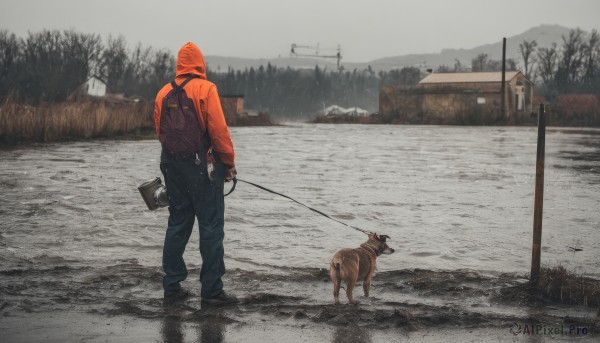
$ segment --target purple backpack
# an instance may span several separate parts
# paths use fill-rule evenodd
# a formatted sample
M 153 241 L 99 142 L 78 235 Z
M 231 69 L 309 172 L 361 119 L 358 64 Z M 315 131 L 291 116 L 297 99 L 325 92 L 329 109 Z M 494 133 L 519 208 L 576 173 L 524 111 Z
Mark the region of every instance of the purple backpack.
M 182 156 L 192 155 L 201 150 L 202 144 L 203 133 L 200 128 L 196 111 L 192 99 L 188 98 L 184 89 L 185 85 L 196 76 L 189 76 L 181 85 L 177 85 L 174 81 L 170 82 L 173 88 L 163 99 L 161 112 L 159 140 L 164 150 L 168 153 L 173 155 Z

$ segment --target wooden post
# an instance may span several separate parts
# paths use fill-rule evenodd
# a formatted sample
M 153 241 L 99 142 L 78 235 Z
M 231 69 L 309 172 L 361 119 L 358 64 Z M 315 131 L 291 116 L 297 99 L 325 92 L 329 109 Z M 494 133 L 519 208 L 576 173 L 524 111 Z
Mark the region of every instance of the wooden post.
M 500 110 L 501 114 L 500 116 L 501 120 L 504 120 L 506 116 L 506 110 L 505 106 L 506 96 L 505 84 L 506 80 L 505 81 L 506 67 L 506 38 L 503 38 L 502 62 L 502 66 L 501 87 L 501 95 Z
M 540 274 L 541 248 L 542 226 L 543 202 L 544 178 L 544 166 L 545 144 L 545 112 L 544 105 L 540 103 L 538 117 L 538 134 L 537 147 L 536 170 L 535 198 L 534 205 L 533 237 L 531 274 L 530 279 L 531 284 L 537 286 Z

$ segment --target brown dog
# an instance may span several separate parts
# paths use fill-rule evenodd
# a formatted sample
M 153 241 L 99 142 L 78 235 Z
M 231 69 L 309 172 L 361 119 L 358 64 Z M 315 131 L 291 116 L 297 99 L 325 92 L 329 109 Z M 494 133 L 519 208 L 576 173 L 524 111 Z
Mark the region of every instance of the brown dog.
M 346 282 L 346 293 L 350 304 L 355 304 L 359 303 L 352 298 L 352 292 L 355 285 L 358 280 L 362 280 L 364 293 L 368 298 L 371 284 L 371 279 L 376 269 L 376 258 L 382 254 L 390 254 L 394 252 L 386 243 L 386 239 L 391 238 L 386 235 L 369 234 L 367 242 L 361 244 L 359 248 L 353 249 L 343 249 L 337 252 L 333 257 L 329 269 L 329 273 L 334 286 L 334 303 L 339 305 L 339 293 L 342 281 Z

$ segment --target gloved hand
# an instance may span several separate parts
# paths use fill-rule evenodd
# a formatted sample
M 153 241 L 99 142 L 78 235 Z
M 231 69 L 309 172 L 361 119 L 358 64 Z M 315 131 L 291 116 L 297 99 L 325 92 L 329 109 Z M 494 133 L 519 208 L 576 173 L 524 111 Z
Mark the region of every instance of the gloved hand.
M 237 174 L 235 167 L 227 167 L 225 174 L 225 182 L 230 182 Z

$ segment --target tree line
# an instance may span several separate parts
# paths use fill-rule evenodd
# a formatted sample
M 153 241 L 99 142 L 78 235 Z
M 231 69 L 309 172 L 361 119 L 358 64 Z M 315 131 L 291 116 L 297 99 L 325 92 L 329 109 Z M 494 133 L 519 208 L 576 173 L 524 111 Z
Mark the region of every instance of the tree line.
M 0 30 L 0 100 L 10 98 L 16 101 L 35 105 L 42 103 L 64 101 L 93 75 L 105 82 L 109 93 L 121 93 L 128 97 L 135 96 L 152 101 L 156 93 L 163 85 L 174 77 L 175 67 L 175 56 L 168 50 L 158 50 L 138 44 L 131 49 L 123 36 L 109 36 L 105 41 L 97 34 L 78 33 L 73 30 L 45 30 L 28 34 L 24 39 L 6 30 Z M 302 116 L 312 114 L 333 103 L 342 106 L 358 106 L 373 110 L 378 107 L 378 90 L 380 84 L 414 85 L 421 79 L 421 72 L 415 67 L 376 73 L 371 68 L 361 71 L 332 71 L 318 67 L 307 70 L 287 68 L 277 68 L 269 64 L 264 66 L 242 70 L 229 70 L 223 73 L 207 70 L 207 77 L 216 84 L 223 95 L 244 95 L 247 108 L 270 111 L 274 115 Z
M 45 30 L 28 34 L 27 38 L 20 38 L 6 30 L 0 30 L 0 100 L 10 97 L 16 101 L 37 105 L 46 102 L 63 102 L 93 75 L 106 83 L 108 93 L 123 93 L 127 96 L 135 95 L 148 99 L 153 98 L 159 88 L 168 80 L 174 76 L 175 59 L 168 50 L 158 50 L 138 44 L 131 50 L 123 36 L 116 37 L 110 36 L 104 42 L 98 34 L 79 33 L 72 30 L 61 31 L 55 30 Z
M 379 94 L 379 88 L 381 84 L 414 85 L 418 83 L 422 75 L 418 68 L 409 67 L 397 70 L 375 72 L 370 67 L 361 71 L 355 69 L 351 71 L 338 70 L 332 71 L 316 66 L 310 69 L 277 68 L 269 64 L 265 67 L 251 68 L 242 71 L 230 69 L 225 73 L 214 73 L 209 70 L 208 79 L 216 83 L 221 94 L 244 94 L 246 107 L 259 110 L 266 110 L 277 116 L 296 117 L 303 118 L 314 115 L 319 111 L 333 104 L 345 107 L 361 107 L 368 110 L 374 111 L 378 108 Z
M 122 93 L 126 96 L 137 96 L 151 101 L 159 89 L 174 77 L 175 57 L 170 51 L 143 46 L 140 42 L 131 49 L 123 36 L 110 36 L 104 41 L 99 35 L 80 33 L 73 30 L 60 31 L 52 30 L 30 33 L 24 39 L 4 30 L 0 30 L 0 100 L 10 98 L 16 101 L 33 104 L 64 101 L 92 75 L 106 82 L 108 93 Z M 222 95 L 244 95 L 247 108 L 270 111 L 273 116 L 282 115 L 304 117 L 309 116 L 332 104 L 348 107 L 356 106 L 375 111 L 378 107 L 379 87 L 384 84 L 415 85 L 425 74 L 420 69 L 412 67 L 376 72 L 369 67 L 363 70 L 330 70 L 316 66 L 310 69 L 277 68 L 269 64 L 261 67 L 223 72 L 207 71 L 208 79 L 214 82 Z M 524 41 L 519 45 L 520 61 L 507 60 L 507 71 L 521 68 L 526 76 L 536 83 L 538 92 L 552 100 L 561 93 L 590 93 L 600 96 L 600 35 L 595 29 L 588 35 L 580 29 L 573 29 L 562 41 L 561 45 L 553 44 L 549 47 L 538 47 L 536 40 Z M 471 66 L 464 66 L 458 59 L 453 66 L 439 66 L 434 72 L 483 71 L 500 71 L 502 63 L 483 53 L 472 59 Z
M 588 35 L 579 28 L 570 31 L 568 36 L 563 36 L 561 47 L 554 43 L 549 47 L 539 47 L 535 40 L 525 41 L 518 46 L 524 66 L 524 72 L 530 79 L 541 81 L 544 94 L 549 98 L 555 98 L 558 94 L 571 93 L 590 93 L 600 96 L 600 33 L 594 29 Z

